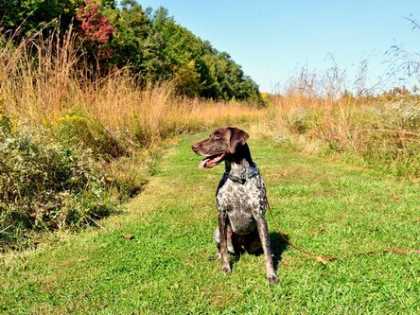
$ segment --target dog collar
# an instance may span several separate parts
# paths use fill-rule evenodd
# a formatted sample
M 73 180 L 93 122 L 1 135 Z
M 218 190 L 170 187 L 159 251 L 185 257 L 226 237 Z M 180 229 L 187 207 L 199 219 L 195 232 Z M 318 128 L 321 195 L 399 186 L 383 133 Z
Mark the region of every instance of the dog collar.
M 234 182 L 243 184 L 248 180 L 258 175 L 259 175 L 259 171 L 257 167 L 251 167 L 253 168 L 248 168 L 244 169 L 244 173 L 243 171 L 240 176 L 231 174 L 230 172 L 225 172 L 224 175 Z

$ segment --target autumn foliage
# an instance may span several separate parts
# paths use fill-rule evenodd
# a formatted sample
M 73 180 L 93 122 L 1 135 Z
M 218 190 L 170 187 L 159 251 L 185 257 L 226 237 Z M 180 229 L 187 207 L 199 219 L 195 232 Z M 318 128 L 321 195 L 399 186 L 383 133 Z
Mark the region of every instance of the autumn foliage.
M 114 31 L 114 29 L 107 17 L 104 16 L 100 11 L 99 5 L 92 0 L 86 0 L 84 5 L 77 11 L 76 18 L 79 22 L 82 36 L 91 41 L 96 42 L 100 44 L 104 44 L 108 43 Z

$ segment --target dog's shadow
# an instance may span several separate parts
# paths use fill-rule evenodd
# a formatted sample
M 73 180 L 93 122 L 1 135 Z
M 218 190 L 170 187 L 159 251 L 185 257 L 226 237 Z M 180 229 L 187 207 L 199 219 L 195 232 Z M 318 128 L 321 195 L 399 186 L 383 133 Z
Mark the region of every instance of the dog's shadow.
M 282 259 L 283 253 L 287 250 L 289 242 L 289 236 L 280 232 L 270 232 L 270 238 L 273 261 L 273 264 L 276 271 L 277 271 L 280 265 Z M 236 263 L 240 260 L 241 255 L 242 255 L 246 252 L 242 251 L 237 254 L 232 262 L 232 265 Z M 263 252 L 262 248 L 255 252 L 249 253 L 247 254 L 258 256 L 262 256 Z
M 283 253 L 287 250 L 289 242 L 289 236 L 280 232 L 271 232 L 270 234 L 270 238 L 273 257 L 273 262 L 275 270 L 277 271 L 279 266 L 282 259 Z

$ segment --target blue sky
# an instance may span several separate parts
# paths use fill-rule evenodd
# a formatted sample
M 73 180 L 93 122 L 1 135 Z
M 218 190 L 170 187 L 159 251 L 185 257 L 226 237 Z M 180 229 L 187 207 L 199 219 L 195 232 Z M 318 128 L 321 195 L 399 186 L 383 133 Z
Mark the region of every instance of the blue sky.
M 301 67 L 305 66 L 322 71 L 327 68 L 330 63 L 329 55 L 333 55 L 338 65 L 346 69 L 349 77 L 353 75 L 363 59 L 368 59 L 369 81 L 374 82 L 386 72 L 385 53 L 391 46 L 396 44 L 409 50 L 420 51 L 420 30 L 413 31 L 410 24 L 405 18 L 411 16 L 420 20 L 420 1 L 410 0 L 351 0 L 343 1 L 321 0 L 317 1 L 301 0 L 267 0 L 263 1 L 249 0 L 186 0 L 182 1 L 168 0 L 138 0 L 142 6 L 156 8 L 163 5 L 177 21 L 204 39 L 208 40 L 219 50 L 228 52 L 259 85 L 263 91 L 271 91 L 283 83 Z

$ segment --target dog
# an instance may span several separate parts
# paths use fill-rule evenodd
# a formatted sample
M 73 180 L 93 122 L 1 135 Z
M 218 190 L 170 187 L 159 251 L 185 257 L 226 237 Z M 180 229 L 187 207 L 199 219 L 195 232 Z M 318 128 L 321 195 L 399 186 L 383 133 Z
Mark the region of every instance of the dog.
M 268 207 L 268 203 L 264 181 L 256 165 L 252 159 L 247 141 L 249 137 L 248 133 L 235 127 L 217 128 L 209 137 L 192 145 L 192 150 L 197 154 L 205 158 L 200 163 L 200 168 L 211 168 L 225 161 L 225 171 L 216 191 L 216 202 L 218 210 L 218 227 L 213 235 L 217 245 L 218 255 L 222 263 L 222 269 L 226 274 L 232 271 L 229 259 L 229 253 L 237 255 L 244 251 L 255 253 L 262 250 L 265 257 L 267 278 L 270 284 L 278 283 L 278 278 L 274 267 L 267 222 L 265 216 Z

